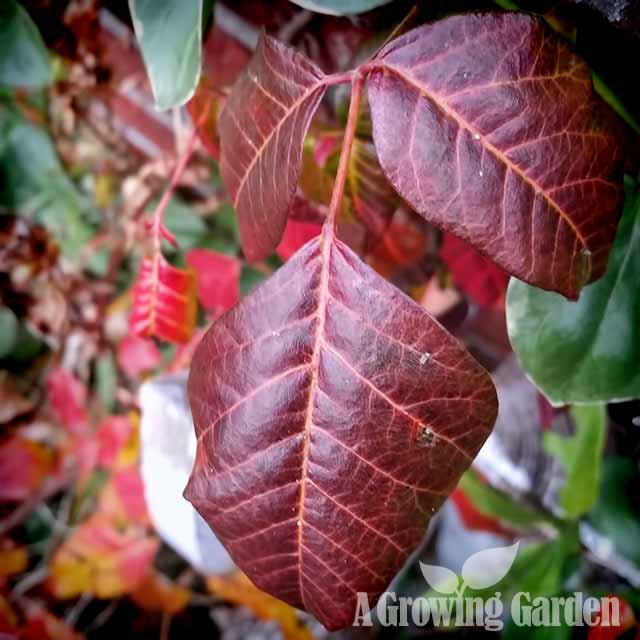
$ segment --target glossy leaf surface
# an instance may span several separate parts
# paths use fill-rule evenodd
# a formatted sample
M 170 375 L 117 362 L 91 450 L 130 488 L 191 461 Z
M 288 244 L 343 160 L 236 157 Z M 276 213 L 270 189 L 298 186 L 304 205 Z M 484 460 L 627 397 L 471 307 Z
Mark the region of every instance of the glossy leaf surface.
M 327 628 L 339 628 L 352 623 L 358 590 L 377 598 L 424 535 L 426 522 L 452 490 L 490 432 L 498 405 L 490 377 L 426 311 L 367 267 L 344 243 L 333 239 L 326 227 L 322 236 L 309 242 L 263 285 L 211 327 L 194 354 L 189 383 L 189 396 L 198 439 L 195 467 L 185 493 L 225 545 L 236 562 L 260 588 L 315 615 Z
M 129 0 L 129 6 L 136 35 L 143 57 L 156 103 L 158 109 L 166 109 L 184 104 L 194 93 L 200 76 L 201 62 L 202 0 L 194 0 L 185 3 L 178 0 Z
M 588 66 L 533 17 L 515 13 L 454 16 L 416 29 L 389 43 L 370 65 L 369 94 L 375 142 L 384 171 L 400 194 L 428 220 L 468 241 L 510 273 L 534 285 L 576 298 L 583 285 L 603 274 L 616 227 L 622 194 L 620 179 L 620 126 L 612 111 L 594 94 Z
M 523 368 L 554 405 L 576 402 L 604 402 L 640 396 L 640 292 L 638 286 L 640 270 L 640 196 L 630 191 L 605 277 L 584 289 L 578 302 L 572 303 L 554 293 L 541 291 L 512 278 L 507 295 L 507 318 L 509 338 Z
M 242 244 L 246 257 L 251 261 L 263 258 L 274 250 L 281 238 L 286 224 L 287 214 L 294 198 L 301 169 L 303 141 L 314 113 L 325 91 L 325 77 L 321 70 L 300 54 L 266 36 L 261 39 L 256 54 L 234 87 L 220 116 L 219 127 L 221 146 L 221 175 L 231 196 L 239 218 Z

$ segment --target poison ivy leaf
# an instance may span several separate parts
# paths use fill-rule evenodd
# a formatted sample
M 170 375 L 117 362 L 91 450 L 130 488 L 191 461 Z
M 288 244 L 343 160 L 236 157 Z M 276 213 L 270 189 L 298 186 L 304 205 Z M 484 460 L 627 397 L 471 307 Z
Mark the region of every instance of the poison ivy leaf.
M 504 308 L 505 299 L 509 276 L 492 262 L 473 249 L 468 243 L 449 233 L 445 233 L 440 252 L 441 258 L 451 273 L 454 283 L 474 302 L 482 306 L 494 306 Z
M 574 406 L 571 411 L 575 424 L 575 433 L 570 437 L 551 432 L 544 432 L 543 437 L 544 448 L 550 453 L 558 457 L 565 471 L 565 483 L 560 489 L 560 504 L 568 518 L 575 519 L 590 511 L 597 499 L 600 476 L 600 464 L 605 432 L 605 408 L 597 404 L 596 406 Z
M 32 21 L 25 9 L 15 0 L 4 0 L 0 5 L 0 84 L 12 87 L 39 88 L 50 84 L 53 78 L 52 69 L 47 51 L 37 28 Z
M 622 199 L 621 176 L 621 125 L 612 111 L 595 95 L 588 66 L 536 19 L 519 13 L 459 15 L 415 29 L 386 45 L 369 66 L 369 101 L 372 114 L 374 139 L 384 171 L 401 196 L 428 220 L 468 241 L 507 271 L 532 284 L 576 299 L 583 285 L 603 274 L 616 228 L 618 207 Z
M 315 223 L 303 222 L 290 218 L 287 223 L 283 237 L 276 250 L 278 256 L 285 261 L 292 257 L 304 244 L 321 233 L 321 226 Z
M 108 515 L 97 512 L 74 530 L 72 534 L 58 549 L 54 555 L 50 567 L 49 585 L 54 595 L 59 598 L 69 598 L 78 596 L 84 593 L 90 593 L 100 598 L 113 598 L 135 590 L 143 581 L 151 569 L 153 560 L 158 547 L 158 541 L 148 536 L 136 526 L 117 526 Z
M 117 363 L 121 370 L 129 377 L 135 379 L 157 368 L 162 362 L 162 355 L 156 343 L 151 338 L 145 338 L 132 334 L 126 336 L 118 343 L 117 350 Z
M 352 622 L 359 590 L 376 599 L 423 536 L 427 522 L 454 487 L 488 435 L 496 417 L 497 399 L 489 376 L 450 335 L 417 304 L 371 270 L 326 227 L 322 237 L 311 240 L 270 279 L 212 326 L 194 353 L 189 382 L 189 398 L 198 437 L 197 459 L 185 494 L 211 526 L 233 558 L 258 587 L 297 607 L 306 608 L 331 630 Z
M 374 145 L 369 142 L 355 138 L 350 159 L 347 187 L 347 195 L 353 208 L 354 214 L 366 227 L 370 236 L 370 243 L 374 243 L 384 234 L 400 204 L 400 200 L 392 187 L 389 183 L 379 163 Z
M 192 270 L 182 270 L 171 266 L 161 255 L 157 254 L 150 258 L 146 258 L 142 260 L 138 277 L 134 290 L 134 299 L 129 323 L 132 331 L 139 336 L 145 337 L 154 336 L 166 341 L 178 343 L 185 342 L 189 339 L 195 326 L 196 307 L 195 290 L 195 276 Z
M 62 366 L 58 366 L 49 373 L 46 383 L 47 395 L 51 410 L 59 424 L 73 436 L 82 435 L 87 429 L 88 424 L 87 405 L 87 389 L 84 383 Z
M 290 0 L 294 3 L 304 8 L 315 12 L 339 16 L 356 14 L 365 12 L 391 2 L 391 0 Z
M 640 194 L 628 188 L 627 200 L 606 274 L 601 280 L 585 288 L 578 302 L 571 304 L 555 293 L 544 292 L 513 279 L 510 283 L 507 298 L 507 318 L 510 341 L 523 368 L 554 405 L 576 402 L 596 403 L 640 396 L 640 370 L 637 365 L 640 360 L 640 304 L 638 282 L 640 270 Z
M 235 257 L 204 249 L 193 249 L 186 254 L 186 262 L 196 273 L 197 293 L 200 303 L 206 310 L 218 313 L 226 311 L 234 306 L 240 299 L 240 278 L 242 267 L 241 262 Z
M 278 244 L 285 229 L 287 214 L 295 196 L 301 169 L 303 141 L 311 120 L 326 89 L 326 78 L 320 69 L 300 54 L 265 35 L 260 41 L 257 51 L 247 68 L 233 88 L 219 119 L 219 130 L 221 145 L 221 175 L 231 196 L 240 221 L 240 233 L 245 256 L 252 262 L 270 254 Z
M 187 2 L 176 0 L 129 0 L 129 6 L 136 35 L 150 80 L 157 107 L 162 110 L 181 105 L 191 98 L 198 84 L 201 68 L 202 0 L 194 0 Z
M 55 469 L 55 460 L 51 452 L 40 443 L 30 440 L 20 435 L 14 435 L 0 442 L 0 501 L 12 501 L 21 502 L 33 496 L 46 477 L 54 473 Z

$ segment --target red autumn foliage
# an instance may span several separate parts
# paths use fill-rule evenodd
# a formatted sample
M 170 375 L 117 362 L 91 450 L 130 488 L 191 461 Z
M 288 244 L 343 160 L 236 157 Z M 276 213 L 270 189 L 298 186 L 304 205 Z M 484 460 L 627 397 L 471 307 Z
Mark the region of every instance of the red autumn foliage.
M 194 329 L 196 312 L 195 289 L 195 273 L 171 266 L 161 254 L 157 253 L 151 258 L 145 258 L 141 263 L 138 278 L 134 290 L 134 297 L 130 320 L 130 327 L 134 334 L 144 337 L 154 336 L 167 342 L 182 343 L 188 341 Z
M 128 377 L 136 378 L 157 368 L 162 363 L 162 356 L 158 347 L 152 339 L 148 338 L 144 338 L 134 334 L 131 334 L 124 337 L 119 343 L 117 349 L 117 361 L 119 366 Z
M 240 289 L 239 285 L 241 272 L 241 263 L 237 258 L 206 249 L 192 249 L 186 253 L 185 258 L 188 265 L 193 269 L 196 274 L 197 295 L 200 303 L 204 309 L 218 314 L 232 308 L 240 299 Z

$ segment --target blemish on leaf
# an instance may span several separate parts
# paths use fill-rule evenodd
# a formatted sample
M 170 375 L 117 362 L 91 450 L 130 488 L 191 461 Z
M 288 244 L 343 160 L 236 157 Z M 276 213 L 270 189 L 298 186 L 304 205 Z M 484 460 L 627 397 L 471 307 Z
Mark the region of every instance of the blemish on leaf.
M 416 439 L 418 446 L 425 448 L 431 448 L 435 446 L 438 440 L 436 434 L 426 425 L 420 424 L 416 435 Z

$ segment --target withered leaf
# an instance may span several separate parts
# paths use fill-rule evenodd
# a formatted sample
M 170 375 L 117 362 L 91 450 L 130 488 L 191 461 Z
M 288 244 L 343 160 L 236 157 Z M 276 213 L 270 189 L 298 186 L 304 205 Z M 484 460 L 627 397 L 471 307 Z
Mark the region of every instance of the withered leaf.
M 375 273 L 325 228 L 323 235 L 310 241 L 269 280 L 212 326 L 194 354 L 189 383 L 189 397 L 198 438 L 195 466 L 185 494 L 211 526 L 239 566 L 262 589 L 313 614 L 328 628 L 337 629 L 353 622 L 358 590 L 377 599 L 423 536 L 427 521 L 455 486 L 491 430 L 497 410 L 496 392 L 488 375 L 456 341 L 418 305 Z

